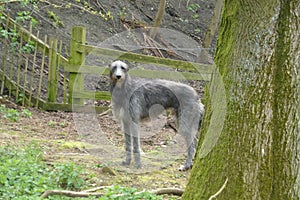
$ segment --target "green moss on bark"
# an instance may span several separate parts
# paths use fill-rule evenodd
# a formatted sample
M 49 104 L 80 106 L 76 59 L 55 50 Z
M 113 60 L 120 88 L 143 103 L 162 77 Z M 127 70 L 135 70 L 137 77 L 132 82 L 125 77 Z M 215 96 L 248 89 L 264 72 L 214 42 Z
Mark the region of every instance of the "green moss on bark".
M 205 101 L 206 111 L 194 167 L 191 172 L 190 179 L 182 199 L 207 199 L 218 192 L 228 177 L 228 182 L 216 199 L 299 199 L 300 194 L 299 177 L 299 148 L 296 141 L 300 140 L 299 131 L 299 85 L 299 31 L 300 25 L 299 16 L 300 2 L 295 0 L 287 1 L 269 1 L 235 0 L 233 1 L 225 1 L 215 60 L 225 85 L 227 104 L 227 109 L 225 125 L 215 147 L 205 157 L 201 157 L 201 146 L 207 136 L 210 123 L 216 108 L 213 104 L 214 98 L 220 96 L 213 94 L 207 87 Z

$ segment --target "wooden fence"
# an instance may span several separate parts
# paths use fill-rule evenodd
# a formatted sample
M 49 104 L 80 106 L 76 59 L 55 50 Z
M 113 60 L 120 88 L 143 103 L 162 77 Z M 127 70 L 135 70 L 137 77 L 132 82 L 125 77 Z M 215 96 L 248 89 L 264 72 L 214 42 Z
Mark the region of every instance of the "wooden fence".
M 103 91 L 93 91 L 85 89 L 85 79 L 87 75 L 94 74 L 104 76 L 108 75 L 109 71 L 107 66 L 90 65 L 85 63 L 86 56 L 90 54 L 95 54 L 103 56 L 141 63 L 152 64 L 163 66 L 174 70 L 154 70 L 137 68 L 130 70 L 130 75 L 145 78 L 158 78 L 176 80 L 202 80 L 209 81 L 214 69 L 213 65 L 195 63 L 144 55 L 135 53 L 102 48 L 86 44 L 86 31 L 84 27 L 74 27 L 72 31 L 70 43 L 70 51 L 66 53 L 68 58 L 64 57 L 62 51 L 63 47 L 62 43 L 52 38 L 48 39 L 46 35 L 42 41 L 38 36 L 34 36 L 31 32 L 24 29 L 7 16 L 3 14 L 6 20 L 0 22 L 7 32 L 11 30 L 16 30 L 18 43 L 12 48 L 12 38 L 6 37 L 2 37 L 1 53 L 2 61 L 0 69 L 0 95 L 6 94 L 15 98 L 24 105 L 28 105 L 38 107 L 47 110 L 57 110 L 72 111 L 75 107 L 76 111 L 83 110 L 90 107 L 99 111 L 108 108 L 104 106 L 85 105 L 85 99 L 100 100 L 110 100 L 110 94 L 107 90 Z

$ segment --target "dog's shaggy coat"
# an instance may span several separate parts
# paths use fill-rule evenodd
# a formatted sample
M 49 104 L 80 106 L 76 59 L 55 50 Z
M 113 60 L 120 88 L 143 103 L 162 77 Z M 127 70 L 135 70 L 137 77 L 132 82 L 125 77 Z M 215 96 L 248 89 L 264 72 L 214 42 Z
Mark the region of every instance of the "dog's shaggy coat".
M 126 157 L 122 164 L 128 166 L 131 162 L 131 156 L 133 151 L 136 167 L 141 168 L 139 132 L 139 122 L 144 118 L 149 117 L 149 111 L 151 107 L 158 104 L 162 106 L 166 109 L 173 108 L 176 114 L 178 122 L 178 131 L 185 139 L 188 149 L 187 154 L 187 158 L 184 165 L 179 170 L 187 170 L 191 168 L 193 163 L 193 158 L 195 154 L 197 142 L 196 134 L 200 127 L 203 114 L 204 114 L 204 107 L 194 89 L 188 85 L 176 82 L 164 80 L 138 80 L 132 79 L 128 74 L 128 65 L 121 61 L 114 61 L 110 66 L 110 70 L 111 88 L 113 113 L 115 117 L 121 125 L 125 135 L 125 143 Z

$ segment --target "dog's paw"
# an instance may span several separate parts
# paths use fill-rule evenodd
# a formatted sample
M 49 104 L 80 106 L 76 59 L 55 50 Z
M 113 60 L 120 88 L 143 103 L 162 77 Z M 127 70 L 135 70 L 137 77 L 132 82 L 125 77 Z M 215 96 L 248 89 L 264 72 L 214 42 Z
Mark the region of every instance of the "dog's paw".
M 192 168 L 192 165 L 186 166 L 187 165 L 183 165 L 181 166 L 180 166 L 178 170 L 181 171 L 186 171 Z
M 137 169 L 141 169 L 142 167 L 141 163 L 136 163 L 136 165 L 135 165 Z
M 127 160 L 125 160 L 121 162 L 121 165 L 126 166 L 130 165 L 131 161 Z

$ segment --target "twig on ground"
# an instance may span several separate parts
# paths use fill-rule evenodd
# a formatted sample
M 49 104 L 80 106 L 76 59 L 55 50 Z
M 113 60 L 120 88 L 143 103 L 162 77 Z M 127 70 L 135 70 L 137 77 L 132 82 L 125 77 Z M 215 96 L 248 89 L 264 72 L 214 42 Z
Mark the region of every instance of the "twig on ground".
M 99 114 L 100 117 L 110 114 L 111 111 L 112 113 L 112 109 L 110 107 L 109 109 Z
M 41 198 L 47 198 L 49 196 L 54 195 L 58 195 L 70 197 L 92 197 L 90 196 L 96 197 L 100 197 L 104 195 L 103 193 L 95 193 L 83 192 L 79 192 L 64 190 L 48 190 L 44 192 L 41 196 Z
M 101 190 L 112 186 L 99 186 L 101 187 L 94 188 L 79 192 L 64 190 L 48 190 L 44 192 L 41 196 L 41 198 L 46 198 L 52 195 L 58 195 L 70 197 L 100 197 L 104 195 L 104 193 L 100 193 L 96 192 L 93 191 Z M 173 195 L 180 196 L 183 194 L 183 190 L 178 188 L 160 188 L 162 189 L 158 189 L 150 191 L 148 192 L 158 195 Z M 144 191 L 140 192 L 136 192 L 135 195 L 143 193 Z M 124 194 L 120 194 L 116 196 L 119 197 L 124 196 Z
M 167 195 L 171 195 L 182 196 L 182 195 L 184 191 L 183 189 L 175 188 L 163 188 L 159 189 L 156 190 L 151 191 L 149 191 L 157 195 L 162 195 L 166 194 Z
M 112 186 L 99 186 L 99 187 L 89 189 L 82 191 L 84 192 L 88 192 L 86 193 L 90 192 L 93 192 L 104 189 Z

